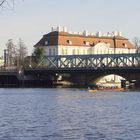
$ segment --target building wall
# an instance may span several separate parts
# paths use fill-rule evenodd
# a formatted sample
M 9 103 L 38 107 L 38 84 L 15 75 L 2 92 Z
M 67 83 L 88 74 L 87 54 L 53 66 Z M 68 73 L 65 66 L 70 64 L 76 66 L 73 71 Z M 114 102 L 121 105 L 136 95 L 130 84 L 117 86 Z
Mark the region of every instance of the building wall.
M 131 53 L 135 53 L 136 51 L 136 49 L 120 48 L 111 48 L 109 43 L 105 44 L 107 43 L 99 43 L 94 46 L 68 46 L 60 45 L 56 46 L 58 45 L 52 46 L 39 46 L 39 48 L 43 48 L 44 50 L 45 56 L 56 55 L 82 55 L 86 54 L 84 55 L 93 54 L 118 54 Z
M 58 48 L 58 55 L 78 55 L 91 54 L 91 47 L 81 46 L 67 46 L 59 45 Z
M 105 44 L 107 43 L 99 43 L 94 46 L 69 46 L 59 45 L 58 48 L 58 52 L 54 53 L 57 55 L 77 55 L 92 54 L 115 54 L 113 53 L 117 54 L 130 53 L 135 53 L 136 51 L 136 49 L 120 48 L 110 48 L 110 44 L 109 43 Z M 54 47 L 50 47 L 52 46 L 48 47 L 48 49 L 46 49 L 46 55 L 50 54 L 47 52 L 49 48 L 53 52 Z
M 42 46 L 42 47 L 44 50 L 45 56 L 58 55 L 58 46 L 56 45 L 54 46 Z
M 0 60 L 0 66 L 4 66 L 4 61 L 1 57 Z

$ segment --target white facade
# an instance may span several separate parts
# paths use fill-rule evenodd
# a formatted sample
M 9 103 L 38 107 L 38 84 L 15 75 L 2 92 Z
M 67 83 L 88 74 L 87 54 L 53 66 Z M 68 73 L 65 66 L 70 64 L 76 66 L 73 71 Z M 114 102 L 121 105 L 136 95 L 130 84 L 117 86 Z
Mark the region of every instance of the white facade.
M 58 55 L 58 46 L 57 45 L 55 46 L 45 46 L 41 47 L 44 49 L 45 56 Z
M 136 51 L 136 49 L 120 48 L 111 48 L 109 42 L 108 44 L 104 43 L 99 43 L 94 46 L 71 46 L 73 45 L 67 46 L 62 45 L 50 46 L 42 46 L 43 49 L 44 47 L 45 56 L 54 55 L 79 55 L 94 54 L 120 54 L 131 53 L 135 53 Z

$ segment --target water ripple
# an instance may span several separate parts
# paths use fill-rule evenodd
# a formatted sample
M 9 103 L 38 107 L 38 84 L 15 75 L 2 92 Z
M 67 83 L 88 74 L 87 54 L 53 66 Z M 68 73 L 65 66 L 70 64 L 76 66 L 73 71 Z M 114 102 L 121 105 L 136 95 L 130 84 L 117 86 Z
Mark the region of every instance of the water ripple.
M 73 89 L 0 89 L 0 140 L 140 140 L 140 100 L 140 96 L 139 92 L 109 93 L 89 93 L 83 90 Z

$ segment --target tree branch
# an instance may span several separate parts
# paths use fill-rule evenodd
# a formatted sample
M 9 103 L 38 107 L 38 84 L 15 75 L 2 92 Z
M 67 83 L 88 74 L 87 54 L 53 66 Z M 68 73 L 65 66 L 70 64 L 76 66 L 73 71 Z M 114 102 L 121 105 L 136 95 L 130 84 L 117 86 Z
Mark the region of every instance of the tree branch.
M 0 3 L 0 5 L 1 7 L 6 0 L 2 0 Z

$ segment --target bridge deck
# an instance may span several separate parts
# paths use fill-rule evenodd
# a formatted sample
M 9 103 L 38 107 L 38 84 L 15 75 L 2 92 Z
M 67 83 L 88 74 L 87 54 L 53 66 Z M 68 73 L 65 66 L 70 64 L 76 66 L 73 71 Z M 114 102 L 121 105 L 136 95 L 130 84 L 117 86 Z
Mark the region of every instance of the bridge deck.
M 131 54 L 114 54 L 90 55 L 76 55 L 52 56 L 45 56 L 41 61 L 37 67 L 37 68 L 42 67 L 47 68 L 45 69 L 51 68 L 56 69 L 61 68 L 65 68 L 69 69 L 73 68 L 77 69 L 78 68 L 87 68 L 91 67 L 96 68 L 100 68 L 117 67 L 139 67 L 140 65 L 140 54 L 138 53 L 133 53 Z

